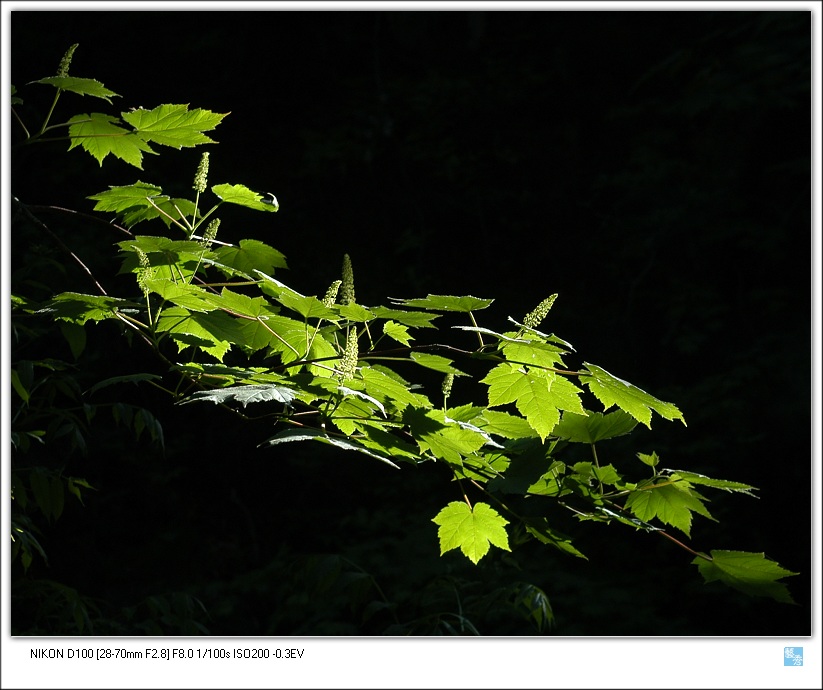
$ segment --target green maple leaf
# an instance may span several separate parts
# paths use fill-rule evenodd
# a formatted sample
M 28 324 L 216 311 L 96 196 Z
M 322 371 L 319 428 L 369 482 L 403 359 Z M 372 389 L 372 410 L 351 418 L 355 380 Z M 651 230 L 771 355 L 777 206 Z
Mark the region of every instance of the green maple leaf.
M 243 334 L 235 320 L 223 312 L 193 313 L 182 307 L 174 306 L 161 312 L 157 325 L 157 332 L 167 332 L 177 342 L 179 351 L 191 345 L 195 345 L 220 361 L 233 343 L 243 346 Z
M 518 410 L 543 440 L 550 434 L 560 419 L 560 409 L 568 410 L 585 415 L 579 397 L 580 390 L 564 378 L 541 370 L 526 370 L 507 364 L 499 364 L 481 382 L 489 384 L 488 398 L 489 408 L 514 402 Z
M 262 297 L 252 297 L 232 291 L 224 286 L 219 296 L 212 293 L 207 293 L 211 301 L 215 307 L 229 311 L 233 313 L 254 318 L 259 316 L 266 317 L 276 315 L 278 310 L 272 306 Z
M 94 211 L 112 211 L 118 213 L 122 213 L 136 206 L 150 206 L 148 199 L 162 194 L 162 187 L 139 181 L 132 185 L 122 186 L 110 186 L 109 190 L 86 197 L 97 202 L 94 207 Z
M 361 426 L 362 435 L 357 439 L 358 443 L 367 448 L 382 455 L 396 458 L 414 464 L 421 462 L 416 446 L 406 442 L 390 431 L 377 425 L 371 424 Z
M 427 368 L 444 373 L 449 373 L 458 376 L 466 376 L 466 374 L 451 365 L 453 360 L 437 355 L 420 352 L 410 352 L 410 358 L 420 365 Z
M 690 484 L 699 484 L 731 492 L 737 492 L 746 494 L 756 498 L 757 496 L 751 492 L 758 489 L 750 485 L 739 482 L 712 478 L 696 473 L 683 470 L 671 470 L 670 478 L 674 481 L 682 480 Z
M 471 507 L 464 503 L 455 501 L 448 504 L 432 521 L 439 526 L 438 533 L 442 555 L 451 550 L 459 547 L 464 555 L 475 564 L 489 552 L 490 544 L 510 552 L 505 525 L 509 523 L 487 504 L 480 502 Z
M 219 114 L 203 109 L 188 110 L 188 105 L 164 104 L 151 110 L 139 109 L 122 113 L 122 119 L 133 127 L 141 139 L 176 148 L 191 147 L 215 142 L 202 132 L 214 129 L 228 113 Z
M 613 465 L 610 464 L 602 466 L 595 465 L 590 462 L 577 462 L 572 467 L 574 475 L 585 481 L 590 478 L 604 484 L 615 485 L 620 483 L 621 477 L 617 472 Z
M 571 412 L 565 412 L 554 430 L 554 435 L 569 441 L 589 444 L 626 434 L 632 431 L 637 424 L 636 420 L 626 412 L 619 409 L 607 414 L 588 412 L 586 416 Z
M 36 313 L 50 313 L 56 319 L 82 325 L 91 320 L 96 322 L 112 318 L 118 318 L 117 313 L 120 307 L 124 307 L 132 305 L 126 300 L 105 296 L 84 294 L 72 292 L 66 292 L 55 296 L 46 306 Z
M 794 603 L 792 598 L 785 584 L 777 581 L 783 577 L 799 575 L 782 567 L 776 562 L 766 558 L 764 553 L 756 553 L 737 551 L 713 550 L 709 553 L 713 560 L 709 561 L 701 557 L 695 558 L 692 563 L 697 566 L 706 583 L 719 581 L 748 595 L 769 597 L 783 603 Z
M 270 246 L 258 240 L 250 239 L 240 240 L 238 246 L 222 246 L 215 250 L 216 260 L 224 265 L 247 274 L 251 274 L 256 270 L 269 274 L 273 272 L 275 268 L 287 268 L 286 260 L 282 253 Z
M 410 346 L 410 341 L 414 340 L 413 336 L 409 335 L 407 326 L 389 320 L 384 323 L 383 328 L 383 333 L 389 337 L 406 346 Z
M 553 367 L 558 364 L 563 365 L 562 358 L 566 351 L 554 345 L 537 341 L 504 341 L 505 343 L 502 347 L 502 352 L 508 361 L 540 367 Z
M 344 305 L 340 304 L 334 306 L 339 316 L 351 321 L 358 322 L 367 322 L 372 320 L 376 317 L 373 311 L 354 302 L 349 303 Z
M 490 407 L 506 404 L 513 402 L 542 440 L 546 438 L 560 419 L 560 413 L 553 401 L 549 391 L 550 381 L 548 377 L 533 374 L 506 364 L 501 364 L 494 368 L 481 382 L 489 384 L 488 398 Z
M 513 439 L 534 437 L 535 432 L 525 419 L 499 411 L 485 409 L 482 413 L 482 418 L 478 421 L 478 425 L 486 432 Z
M 390 319 L 407 326 L 419 328 L 437 328 L 430 322 L 439 317 L 440 315 L 422 312 L 398 310 L 380 306 L 369 309 L 375 318 Z
M 430 294 L 425 298 L 419 298 L 403 300 L 392 300 L 400 306 L 409 307 L 414 307 L 445 311 L 468 312 L 486 308 L 492 304 L 493 299 L 485 299 L 472 296 L 464 296 L 434 295 Z
M 590 374 L 583 374 L 580 378 L 607 409 L 615 404 L 640 422 L 650 428 L 652 409 L 668 421 L 679 419 L 685 426 L 685 421 L 681 412 L 673 404 L 661 401 L 633 385 L 612 375 L 600 367 L 587 363 L 583 364 Z
M 213 294 L 197 286 L 185 284 L 179 284 L 163 278 L 145 280 L 147 289 L 159 295 L 164 299 L 187 309 L 202 312 L 212 311 L 216 308 Z
M 360 375 L 367 393 L 384 403 L 390 402 L 400 409 L 410 405 L 414 407 L 425 403 L 425 399 L 409 390 L 407 383 L 401 381 L 375 366 L 362 368 Z
M 556 407 L 561 410 L 584 416 L 588 414 L 582 406 L 580 398 L 581 390 L 565 377 L 561 375 L 550 376 L 550 393 Z
M 104 85 L 95 79 L 65 76 L 67 77 L 50 77 L 31 82 L 34 83 L 50 85 L 62 90 L 76 93 L 83 96 L 88 95 L 95 97 L 101 98 L 111 103 L 110 97 L 120 95 L 102 86 Z
M 487 438 L 482 432 L 467 428 L 458 423 L 446 418 L 442 410 L 425 410 L 410 406 L 404 411 L 403 420 L 409 427 L 418 444 L 421 452 L 429 451 L 436 457 L 444 460 L 453 465 L 461 466 L 464 458 L 478 450 L 487 442 Z
M 142 236 L 136 236 L 135 239 L 117 243 L 125 257 L 120 273 L 136 272 L 141 270 L 140 259 L 140 250 L 147 255 L 150 263 L 152 278 L 160 278 L 172 281 L 190 280 L 201 258 L 208 254 L 199 243 L 188 241 L 174 241 L 167 238 Z
M 272 401 L 289 405 L 295 397 L 295 392 L 288 388 L 273 384 L 252 384 L 195 392 L 179 404 L 184 404 L 199 401 L 210 401 L 216 404 L 222 404 L 231 401 L 239 402 L 245 407 L 251 403 Z
M 316 359 L 333 358 L 338 355 L 334 347 L 318 333 L 316 328 L 287 317 L 276 315 L 261 317 L 263 321 L 249 322 L 253 327 L 257 338 L 266 337 L 262 330 L 268 331 L 269 346 L 274 350 L 280 352 L 282 363 L 287 364 L 304 359 Z M 310 371 L 318 375 L 327 377 L 334 374 L 328 367 L 334 362 L 328 361 L 325 368 L 312 365 L 307 365 Z M 257 348 L 259 341 L 253 345 Z
M 281 304 L 287 308 L 298 313 L 306 319 L 311 318 L 321 318 L 329 320 L 333 320 L 337 319 L 337 313 L 323 304 L 316 296 L 304 296 L 291 292 L 283 291 L 276 299 Z
M 155 153 L 148 144 L 134 133 L 116 124 L 119 120 L 115 117 L 99 113 L 79 114 L 69 120 L 69 134 L 71 141 L 68 151 L 80 146 L 95 158 L 101 166 L 104 160 L 110 153 L 141 170 L 143 153 Z
M 714 519 L 702 503 L 702 497 L 694 491 L 688 488 L 668 483 L 659 485 L 651 485 L 631 493 L 624 506 L 641 520 L 647 522 L 655 518 L 682 531 L 689 537 L 692 517 L 692 510 L 710 519 Z
M 211 191 L 224 202 L 235 204 L 262 211 L 275 212 L 279 209 L 279 206 L 266 199 L 259 193 L 255 192 L 243 185 L 235 184 L 220 184 L 211 187 Z

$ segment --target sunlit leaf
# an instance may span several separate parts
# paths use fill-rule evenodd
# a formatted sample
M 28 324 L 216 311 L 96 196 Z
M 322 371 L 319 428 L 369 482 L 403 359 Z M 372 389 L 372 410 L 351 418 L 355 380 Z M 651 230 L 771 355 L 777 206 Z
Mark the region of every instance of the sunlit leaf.
M 299 295 L 289 292 L 283 292 L 275 299 L 287 308 L 298 313 L 306 319 L 311 318 L 319 318 L 333 320 L 338 318 L 338 313 L 327 307 L 315 296 L 307 296 Z
M 586 384 L 606 409 L 616 405 L 627 412 L 640 422 L 650 428 L 652 409 L 667 420 L 680 420 L 685 426 L 685 421 L 681 412 L 673 404 L 661 401 L 633 385 L 612 375 L 600 367 L 587 363 L 583 363 L 589 373 L 581 376 L 581 381 Z
M 486 503 L 479 502 L 470 508 L 466 503 L 454 501 L 444 507 L 432 521 L 439 526 L 438 532 L 441 556 L 452 549 L 459 548 L 475 565 L 488 553 L 491 544 L 510 552 L 505 526 L 508 522 Z
M 255 384 L 195 392 L 186 399 L 180 402 L 181 404 L 200 401 L 209 401 L 219 405 L 229 402 L 240 402 L 245 408 L 248 404 L 262 402 L 275 402 L 289 405 L 296 395 L 291 389 L 278 385 L 271 385 Z
M 526 339 L 515 337 L 512 333 L 507 334 L 499 333 L 485 327 L 467 326 L 452 326 L 453 329 L 475 332 L 492 336 L 501 341 L 515 343 L 528 343 L 533 342 Z
M 489 384 L 488 398 L 490 407 L 513 403 L 543 441 L 550 434 L 560 418 L 559 406 L 564 407 L 572 406 L 574 398 L 563 384 L 559 384 L 558 393 L 552 394 L 551 389 L 554 382 L 554 375 L 543 375 L 543 372 L 525 371 L 509 364 L 501 364 L 491 370 L 481 382 Z
M 116 317 L 119 309 L 127 307 L 132 304 L 126 300 L 102 295 L 89 295 L 71 292 L 66 292 L 56 296 L 37 313 L 50 313 L 53 318 L 83 325 L 88 321 L 100 321 Z
M 455 466 L 462 466 L 463 457 L 473 453 L 486 444 L 487 438 L 482 432 L 471 429 L 462 424 L 448 421 L 441 410 L 426 410 L 410 407 L 404 411 L 403 420 L 409 427 L 422 452 L 428 451 L 437 458 L 442 459 Z
M 191 345 L 198 347 L 220 361 L 233 344 L 243 345 L 243 335 L 235 320 L 223 312 L 193 313 L 181 307 L 175 306 L 162 311 L 157 324 L 157 332 L 167 332 L 177 343 L 180 351 Z
M 751 492 L 757 490 L 757 488 L 744 483 L 726 480 L 710 478 L 704 475 L 682 470 L 669 470 L 672 481 L 684 480 L 691 484 L 697 484 L 732 492 L 737 492 L 746 494 L 754 497 L 758 497 Z
M 485 409 L 482 413 L 483 422 L 478 422 L 478 425 L 487 432 L 512 439 L 533 437 L 537 434 L 534 430 L 524 418 L 515 416 L 505 412 L 495 410 Z
M 799 575 L 766 558 L 764 553 L 754 553 L 738 551 L 710 550 L 711 562 L 701 557 L 696 557 L 692 562 L 698 569 L 706 582 L 719 581 L 748 595 L 767 597 L 783 603 L 794 603 L 792 598 L 785 584 L 777 581 L 785 577 Z
M 254 318 L 259 317 L 266 317 L 277 314 L 279 309 L 268 302 L 265 298 L 260 296 L 252 297 L 233 291 L 227 287 L 223 287 L 220 294 L 207 293 L 207 297 L 215 307 L 226 310 L 231 313 L 250 317 Z
M 144 282 L 148 290 L 159 295 L 164 299 L 187 309 L 202 312 L 206 312 L 215 310 L 214 300 L 211 294 L 198 286 L 179 283 L 165 279 L 149 279 Z
M 247 239 L 239 241 L 239 246 L 222 246 L 214 251 L 217 260 L 226 265 L 250 275 L 256 270 L 269 274 L 273 272 L 275 268 L 287 268 L 285 257 L 279 251 L 259 240 Z
M 268 345 L 274 350 L 279 352 L 284 364 L 310 359 L 326 359 L 339 357 L 339 353 L 318 331 L 315 327 L 284 316 L 274 315 L 263 318 L 258 322 L 250 322 L 242 327 L 247 334 L 253 325 L 256 337 L 268 337 Z M 308 365 L 309 370 L 316 375 L 329 376 L 334 373 L 329 369 L 334 366 L 335 361 L 325 361 L 323 366 Z M 254 342 L 254 348 L 259 344 Z
M 214 129 L 228 113 L 220 114 L 201 109 L 189 110 L 188 105 L 164 104 L 150 110 L 141 108 L 122 113 L 122 119 L 133 127 L 140 138 L 148 142 L 152 142 L 176 148 L 190 147 L 216 142 L 202 133 Z
M 375 316 L 374 312 L 361 305 L 352 302 L 348 304 L 336 306 L 337 313 L 342 317 L 351 321 L 360 322 L 365 322 L 373 320 Z
M 607 414 L 588 412 L 586 416 L 567 411 L 563 413 L 561 420 L 553 430 L 553 434 L 569 441 L 589 444 L 627 434 L 636 427 L 638 421 L 622 410 L 615 410 Z
M 574 474 L 582 478 L 590 478 L 595 481 L 610 485 L 615 485 L 619 483 L 621 478 L 612 464 L 598 466 L 590 462 L 579 462 L 574 464 L 571 468 Z
M 162 189 L 157 186 L 139 181 L 134 184 L 123 186 L 110 186 L 109 190 L 87 197 L 98 202 L 94 206 L 95 211 L 112 211 L 120 213 L 135 206 L 149 206 L 148 198 L 156 196 L 162 193 Z
M 375 367 L 368 367 L 361 370 L 360 375 L 365 384 L 365 391 L 383 403 L 390 402 L 400 410 L 410 404 L 416 406 L 421 404 L 421 398 L 410 391 L 407 386 Z
M 659 458 L 655 452 L 650 453 L 652 454 L 637 453 L 637 457 L 645 464 L 651 467 L 656 467 L 659 462 Z
M 525 342 L 518 340 L 505 342 L 501 349 L 507 360 L 513 363 L 525 364 L 530 366 L 545 367 L 552 367 L 563 364 L 562 357 L 565 351 L 554 345 L 537 341 L 529 341 Z
M 160 187 L 138 181 L 134 185 L 112 187 L 107 191 L 93 195 L 87 198 L 97 201 L 93 210 L 102 211 L 113 211 L 119 215 L 127 227 L 131 227 L 139 222 L 159 218 L 169 227 L 174 220 L 179 223 L 192 218 L 195 212 L 195 207 L 192 201 L 180 198 L 171 198 L 167 195 L 163 195 Z
M 62 90 L 72 92 L 83 96 L 87 95 L 103 99 L 111 103 L 110 97 L 116 97 L 120 95 L 104 87 L 102 83 L 94 79 L 74 77 L 67 76 L 63 77 L 55 76 L 37 80 L 31 83 L 50 85 Z
M 239 205 L 256 210 L 271 212 L 275 212 L 279 209 L 278 205 L 273 204 L 261 194 L 256 192 L 241 184 L 219 184 L 211 187 L 212 192 L 224 202 Z
M 625 504 L 625 508 L 630 511 L 642 521 L 647 522 L 655 518 L 682 531 L 689 537 L 692 518 L 692 512 L 696 512 L 712 520 L 713 518 L 703 504 L 703 499 L 695 492 L 681 489 L 674 485 L 662 483 L 658 485 L 650 485 L 631 493 Z
M 384 323 L 383 328 L 383 333 L 389 337 L 404 345 L 408 346 L 414 338 L 408 333 L 408 327 L 390 320 Z
M 437 328 L 431 322 L 435 319 L 440 318 L 440 315 L 427 313 L 420 311 L 406 311 L 379 306 L 370 308 L 370 312 L 377 318 L 390 319 L 407 326 L 422 328 Z
M 452 360 L 441 356 L 422 352 L 410 352 L 410 358 L 418 364 L 424 367 L 438 371 L 443 373 L 452 374 L 456 376 L 467 376 L 465 373 L 452 366 Z
M 392 301 L 400 306 L 407 307 L 413 307 L 445 311 L 468 312 L 484 309 L 491 305 L 494 299 L 484 299 L 471 296 L 458 296 L 436 295 L 429 294 L 426 298 L 406 299 L 408 300 L 393 299 Z
M 142 163 L 143 153 L 155 153 L 148 144 L 134 133 L 120 126 L 118 118 L 99 113 L 74 115 L 69 121 L 70 151 L 79 145 L 94 157 L 102 167 L 103 160 L 110 154 L 142 170 Z

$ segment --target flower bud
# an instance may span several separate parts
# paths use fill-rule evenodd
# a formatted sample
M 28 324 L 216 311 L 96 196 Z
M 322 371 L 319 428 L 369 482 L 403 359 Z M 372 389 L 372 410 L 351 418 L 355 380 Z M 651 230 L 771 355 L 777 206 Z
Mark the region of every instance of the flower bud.
M 148 297 L 150 291 L 147 282 L 154 277 L 154 273 L 147 255 L 142 249 L 138 248 L 136 250 L 138 255 L 139 267 L 136 272 L 137 283 L 144 297 Z
M 448 398 L 451 392 L 454 380 L 454 374 L 448 373 L 445 377 L 442 384 L 442 391 L 444 398 Z
M 201 244 L 204 248 L 208 248 L 215 238 L 220 225 L 221 219 L 215 218 L 208 225 L 202 239 Z
M 199 193 L 206 191 L 209 163 L 209 152 L 204 152 L 199 163 L 194 180 L 193 188 Z
M 534 310 L 524 317 L 523 322 L 524 326 L 531 329 L 536 329 L 547 315 L 558 295 L 554 294 L 541 302 Z
M 73 44 L 64 55 L 60 62 L 56 76 L 61 77 L 67 77 L 68 75 L 70 65 L 73 55 L 79 44 Z
M 339 296 L 340 303 L 344 305 L 355 303 L 355 296 L 353 272 L 351 261 L 348 254 L 344 254 L 342 272 L 342 281 Z
M 329 308 L 333 306 L 337 298 L 338 292 L 342 282 L 341 280 L 336 280 L 331 284 L 326 293 L 322 301 L 323 305 Z
M 340 367 L 339 380 L 343 383 L 353 378 L 355 373 L 358 357 L 358 346 L 357 329 L 354 327 L 349 327 L 347 334 L 347 339 L 344 353 Z

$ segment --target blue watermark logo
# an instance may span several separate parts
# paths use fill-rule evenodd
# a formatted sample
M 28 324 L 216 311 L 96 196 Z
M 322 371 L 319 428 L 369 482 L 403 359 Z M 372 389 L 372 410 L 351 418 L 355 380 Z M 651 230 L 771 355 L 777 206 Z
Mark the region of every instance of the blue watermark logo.
M 803 666 L 803 647 L 784 647 L 784 666 Z

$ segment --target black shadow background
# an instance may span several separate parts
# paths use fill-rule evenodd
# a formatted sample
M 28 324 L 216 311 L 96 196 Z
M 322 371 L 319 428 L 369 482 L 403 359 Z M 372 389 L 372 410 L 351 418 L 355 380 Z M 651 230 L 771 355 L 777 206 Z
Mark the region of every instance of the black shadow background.
M 166 430 L 166 455 L 115 430 L 100 430 L 89 456 L 60 460 L 99 489 L 82 508 L 74 505 L 42 536 L 52 564 L 29 572 L 65 583 L 101 602 L 100 632 L 138 634 L 140 616 L 162 618 L 147 597 L 183 592 L 199 598 L 210 614 L 202 620 L 212 635 L 381 634 L 390 621 L 379 614 L 365 622 L 345 591 L 317 588 L 296 565 L 305 554 L 339 553 L 367 571 L 408 617 L 425 610 L 410 603 L 437 578 L 449 577 L 465 600 L 514 576 L 544 588 L 555 609 L 558 635 L 805 635 L 810 633 L 811 453 L 810 16 L 809 12 L 332 11 L 12 12 L 12 79 L 36 123 L 50 106 L 51 89 L 26 83 L 52 74 L 69 44 L 80 43 L 70 74 L 97 79 L 120 95 L 115 108 L 65 95 L 65 113 L 181 103 L 230 114 L 213 134 L 210 183 L 226 181 L 276 193 L 282 207 L 277 215 L 223 217 L 223 240 L 258 237 L 286 254 L 291 269 L 280 278 L 307 294 L 321 294 L 337 276 L 344 251 L 353 258 L 360 303 L 437 293 L 496 298 L 483 317 L 491 329 L 522 316 L 550 293 L 561 293 L 546 327 L 572 343 L 584 358 L 681 407 L 689 428 L 656 420 L 652 432 L 637 432 L 627 452 L 656 450 L 665 464 L 760 486 L 760 499 L 713 493 L 710 508 L 720 523 L 696 518 L 691 543 L 698 549 L 727 548 L 761 552 L 802 575 L 787 580 L 798 606 L 752 600 L 720 586 L 703 585 L 688 555 L 662 539 L 614 526 L 570 526 L 589 562 L 539 550 L 523 551 L 518 572 L 502 558 L 474 570 L 453 553 L 440 559 L 433 516 L 456 495 L 435 470 L 399 473 L 366 460 L 309 448 L 258 450 L 268 429 L 242 427 L 210 406 L 175 408 L 146 389 L 127 393 L 155 410 Z M 141 179 L 186 194 L 201 151 L 164 149 L 139 171 L 113 159 L 102 165 L 61 143 L 14 153 L 12 191 L 24 202 L 91 210 L 87 195 Z M 88 345 L 88 377 L 147 370 L 153 363 L 100 326 Z M 74 221 L 52 219 L 52 227 L 106 280 L 114 280 L 109 246 L 122 238 Z M 476 614 L 484 635 L 533 634 L 522 620 Z M 27 262 L 33 238 L 13 237 L 13 263 Z M 186 632 L 178 623 L 193 612 L 178 612 L 160 624 L 167 634 Z M 21 603 L 12 620 L 24 632 L 32 614 Z M 58 336 L 46 348 L 69 352 Z

